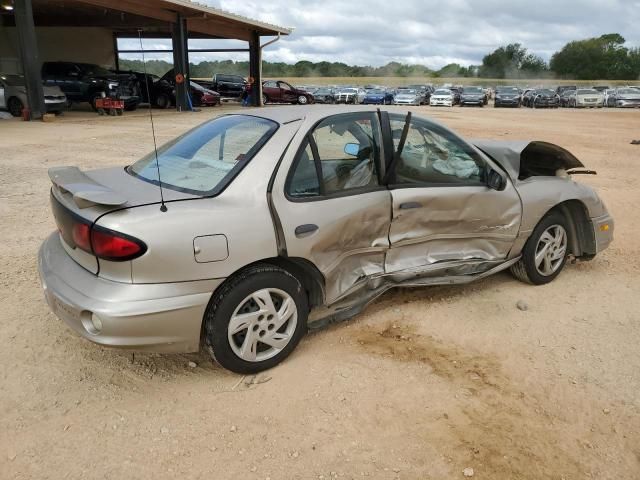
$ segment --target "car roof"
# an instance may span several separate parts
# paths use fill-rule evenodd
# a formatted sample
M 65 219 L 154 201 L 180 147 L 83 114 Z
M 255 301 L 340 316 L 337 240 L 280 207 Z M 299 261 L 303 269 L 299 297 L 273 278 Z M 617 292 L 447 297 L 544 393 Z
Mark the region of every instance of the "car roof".
M 379 110 L 395 113 L 406 114 L 409 110 L 404 107 L 382 107 L 370 105 L 309 105 L 301 106 L 296 105 L 292 106 L 279 106 L 245 109 L 239 110 L 233 113 L 242 114 L 247 114 L 265 118 L 276 122 L 280 124 L 284 124 L 302 120 L 318 121 L 326 117 L 337 114 L 357 112 L 375 112 Z M 418 115 L 428 119 L 433 123 L 440 124 L 429 117 Z

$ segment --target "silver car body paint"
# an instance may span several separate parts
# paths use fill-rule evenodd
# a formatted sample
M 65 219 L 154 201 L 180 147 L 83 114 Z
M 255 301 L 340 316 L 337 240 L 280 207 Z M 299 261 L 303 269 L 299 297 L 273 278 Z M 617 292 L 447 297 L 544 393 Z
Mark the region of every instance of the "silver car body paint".
M 131 261 L 110 262 L 70 247 L 56 233 L 44 242 L 39 255 L 40 272 L 46 296 L 55 313 L 85 338 L 106 345 L 170 352 L 198 350 L 204 312 L 213 292 L 230 276 L 252 263 L 286 257 L 304 260 L 318 271 L 322 281 L 322 298 L 310 314 L 309 327 L 352 316 L 380 294 L 392 287 L 466 283 L 506 268 L 518 260 L 529 234 L 548 210 L 563 202 L 574 200 L 585 207 L 587 218 L 574 228 L 588 231 L 587 247 L 572 248 L 588 257 L 606 247 L 612 239 L 613 222 L 594 190 L 565 176 L 536 176 L 519 181 L 520 155 L 531 142 L 503 145 L 475 142 L 481 149 L 473 147 L 492 169 L 504 168 L 505 190 L 498 191 L 482 186 L 389 189 L 383 186 L 364 193 L 296 203 L 285 195 L 285 181 L 306 134 L 326 116 L 354 112 L 377 112 L 375 107 L 304 106 L 245 110 L 241 114 L 262 116 L 280 124 L 276 133 L 219 196 L 204 198 L 164 188 L 168 212 L 159 211 L 159 187 L 133 177 L 120 168 L 92 171 L 79 176 L 75 170 L 58 170 L 51 197 L 69 211 L 102 227 L 137 237 L 149 247 L 145 254 Z M 103 330 L 93 332 L 90 322 L 92 312 L 101 317 Z M 90 192 L 81 196 L 72 184 L 80 177 Z M 296 235 L 297 226 L 315 224 L 318 230 Z M 118 207 L 99 204 L 102 194 L 112 202 L 127 199 Z M 406 210 L 399 205 L 414 202 L 422 207 Z M 576 157 L 565 156 L 568 167 Z M 394 113 L 403 109 L 383 108 Z

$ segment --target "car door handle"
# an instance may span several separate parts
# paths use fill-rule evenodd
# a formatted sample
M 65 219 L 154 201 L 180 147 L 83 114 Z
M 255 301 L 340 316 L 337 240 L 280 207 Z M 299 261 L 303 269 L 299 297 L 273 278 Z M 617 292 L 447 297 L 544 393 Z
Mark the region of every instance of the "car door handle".
M 312 233 L 318 230 L 319 228 L 317 225 L 313 224 L 306 224 L 296 227 L 295 232 L 296 237 L 300 238 L 303 237 L 307 236 Z
M 400 204 L 400 209 L 411 209 L 418 208 L 422 207 L 422 204 L 418 202 L 408 202 Z

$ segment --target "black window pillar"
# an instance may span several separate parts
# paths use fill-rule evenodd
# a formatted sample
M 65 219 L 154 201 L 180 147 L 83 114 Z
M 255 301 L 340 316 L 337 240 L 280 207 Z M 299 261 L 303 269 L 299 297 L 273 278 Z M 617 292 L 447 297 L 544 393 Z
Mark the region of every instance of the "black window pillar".
M 46 113 L 41 73 L 41 65 L 39 59 L 33 16 L 32 4 L 31 0 L 14 0 L 14 11 L 15 19 L 18 35 L 18 41 L 28 101 L 32 119 L 40 119 Z
M 249 43 L 249 75 L 253 78 L 254 82 L 252 86 L 251 95 L 252 106 L 262 106 L 262 93 L 261 64 L 262 60 L 261 58 L 260 37 L 257 31 L 252 31 Z
M 187 20 L 182 17 L 179 13 L 173 27 L 172 36 L 172 41 L 174 65 L 174 73 L 176 77 L 176 108 L 179 111 L 186 111 L 190 109 L 188 98 L 189 73 L 188 46 L 188 41 Z M 181 77 L 181 82 L 177 81 Z

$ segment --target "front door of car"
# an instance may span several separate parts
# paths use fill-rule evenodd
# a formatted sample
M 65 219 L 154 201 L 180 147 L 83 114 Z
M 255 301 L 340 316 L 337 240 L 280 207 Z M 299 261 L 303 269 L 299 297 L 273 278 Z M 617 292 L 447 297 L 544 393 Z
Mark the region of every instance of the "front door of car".
M 391 194 L 380 182 L 380 131 L 377 116 L 374 112 L 359 112 L 328 116 L 309 131 L 300 132 L 282 164 L 291 166 L 280 170 L 273 189 L 273 201 L 282 230 L 288 256 L 307 260 L 316 266 L 325 278 L 325 300 L 329 304 L 363 285 L 370 276 L 384 273 L 384 257 L 389 246 L 388 235 L 391 218 Z
M 262 89 L 263 95 L 267 97 L 269 101 L 276 102 L 280 102 L 280 89 L 276 81 L 264 81 Z
M 521 218 L 521 204 L 519 196 L 510 181 L 505 178 L 505 188 L 501 191 L 489 188 L 485 179 L 490 169 L 498 170 L 488 160 L 465 142 L 446 129 L 422 119 L 411 119 L 407 124 L 405 115 L 390 114 L 390 124 L 396 152 L 395 167 L 390 173 L 389 187 L 392 195 L 392 220 L 389 238 L 391 247 L 386 256 L 386 272 L 415 271 L 442 275 L 442 268 L 450 268 L 445 274 L 463 273 L 468 274 L 487 270 L 506 258 L 518 234 Z
M 288 83 L 280 81 L 278 84 L 280 91 L 281 102 L 294 102 L 297 100 L 297 96 L 294 91 L 292 87 Z

